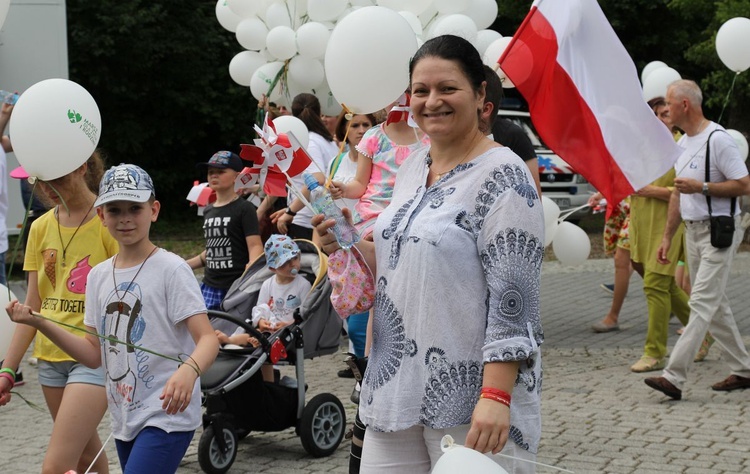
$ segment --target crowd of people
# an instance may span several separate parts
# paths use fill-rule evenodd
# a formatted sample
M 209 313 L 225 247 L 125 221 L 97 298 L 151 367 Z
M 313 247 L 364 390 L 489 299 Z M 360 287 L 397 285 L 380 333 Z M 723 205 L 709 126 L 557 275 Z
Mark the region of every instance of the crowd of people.
M 446 434 L 478 452 L 507 455 L 491 458 L 511 473 L 533 472 L 541 435 L 542 344 L 544 340 L 540 310 L 541 267 L 544 255 L 544 223 L 536 156 L 526 135 L 497 116 L 503 89 L 495 72 L 485 66 L 473 45 L 459 37 L 446 35 L 424 42 L 410 62 L 408 91 L 381 114 L 324 116 L 314 94 L 299 94 L 291 102 L 291 111 L 309 130 L 310 175 L 329 190 L 362 236 L 356 247 L 372 273 L 377 287 L 372 308 L 347 318 L 352 354 L 361 361 L 359 404 L 349 472 L 430 472 L 441 455 L 440 440 Z M 300 253 L 293 239 L 312 239 L 328 256 L 343 251 L 330 229 L 335 221 L 314 214 L 295 191 L 285 199 L 266 196 L 257 208 L 235 191 L 234 182 L 246 164 L 232 151 L 219 151 L 202 164 L 217 199 L 204 210 L 204 250 L 185 261 L 151 243 L 148 230 L 161 211 L 153 182 L 145 169 L 125 163 L 105 171 L 98 151 L 68 175 L 36 185 L 35 192 L 49 208 L 31 226 L 23 265 L 29 276 L 26 300 L 9 302 L 7 312 L 18 325 L 0 372 L 0 406 L 8 404 L 21 360 L 33 341 L 40 382 L 54 424 L 42 471 L 56 474 L 70 470 L 108 472 L 108 462 L 95 428 L 109 409 L 119 459 L 124 472 L 175 472 L 201 421 L 198 377 L 212 364 L 221 344 L 257 345 L 255 338 L 208 319 L 208 310 L 218 309 L 232 284 L 262 255 L 273 276 L 265 282 L 251 322 L 261 331 L 273 332 L 291 323 L 311 284 L 299 275 Z M 619 330 L 618 317 L 632 269 L 642 275 L 648 307 L 648 328 L 643 357 L 630 368 L 637 373 L 664 369 L 662 376 L 645 379 L 646 385 L 679 400 L 692 362 L 704 358 L 714 340 L 724 351 L 732 375 L 712 387 L 718 391 L 750 387 L 750 361 L 724 292 L 731 260 L 742 237 L 736 198 L 750 192 L 750 177 L 730 137 L 702 115 L 700 88 L 691 80 L 671 84 L 666 97 L 650 104 L 655 114 L 684 133 L 679 142 L 686 150 L 673 169 L 629 198 L 608 228 L 608 250 L 615 255 L 615 295 L 610 312 L 592 329 L 603 333 Z M 727 246 L 716 248 L 710 220 L 722 215 L 734 224 Z M 672 313 L 686 326 L 667 362 L 667 326 Z M 675 274 L 683 261 L 692 283 L 689 295 Z M 179 361 L 142 352 L 142 347 L 155 347 Z M 304 190 L 300 173 L 288 183 L 296 190 Z M 274 383 L 272 366 L 263 367 L 264 380 Z M 269 113 L 289 113 L 266 102 Z M 0 234 L 0 251 L 7 249 L 7 238 Z M 200 286 L 192 271 L 204 269 Z M 0 120 L 13 110 L 4 105 Z M 82 330 L 70 332 L 56 322 Z

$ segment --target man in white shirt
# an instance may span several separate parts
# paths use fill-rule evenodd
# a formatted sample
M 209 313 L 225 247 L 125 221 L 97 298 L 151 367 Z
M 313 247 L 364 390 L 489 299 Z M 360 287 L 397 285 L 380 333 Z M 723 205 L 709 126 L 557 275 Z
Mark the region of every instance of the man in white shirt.
M 692 276 L 691 311 L 689 322 L 674 348 L 662 376 L 644 379 L 647 385 L 676 400 L 680 400 L 688 371 L 708 329 L 724 351 L 723 359 L 729 365 L 731 376 L 711 386 L 713 390 L 728 391 L 750 387 L 750 357 L 737 328 L 725 291 L 732 260 L 743 234 L 739 224 L 739 204 L 735 198 L 750 193 L 750 177 L 734 141 L 721 126 L 706 119 L 702 111 L 702 93 L 695 81 L 679 80 L 669 85 L 666 98 L 671 122 L 686 132 L 678 142 L 685 150 L 676 163 L 675 189 L 671 194 L 666 229 L 656 257 L 664 264 L 673 237 L 681 218 L 685 221 L 688 264 Z M 728 248 L 715 248 L 711 243 L 708 197 L 710 202 L 712 216 L 734 216 L 735 227 L 732 243 Z M 706 155 L 710 136 L 709 181 L 706 180 Z

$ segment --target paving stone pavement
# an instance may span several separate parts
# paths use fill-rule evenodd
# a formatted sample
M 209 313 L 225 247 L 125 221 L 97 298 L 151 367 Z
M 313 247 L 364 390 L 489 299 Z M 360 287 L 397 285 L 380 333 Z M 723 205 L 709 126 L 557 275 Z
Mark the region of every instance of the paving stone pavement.
M 719 347 L 712 348 L 707 360 L 694 366 L 681 402 L 671 401 L 645 386 L 643 380 L 647 375 L 630 373 L 628 367 L 641 356 L 646 326 L 646 306 L 639 277 L 633 276 L 628 297 L 621 313 L 621 331 L 595 335 L 589 327 L 606 313 L 612 298 L 598 286 L 612 281 L 612 260 L 591 260 L 578 267 L 564 267 L 555 262 L 544 263 L 541 294 L 543 321 L 546 339 L 544 345 L 543 432 L 538 461 L 581 473 L 750 473 L 750 390 L 727 393 L 712 392 L 710 385 L 728 375 L 728 370 L 721 360 Z M 349 442 L 345 440 L 331 457 L 316 459 L 306 453 L 291 428 L 280 433 L 253 433 L 240 442 L 239 451 L 230 473 L 347 473 Z M 0 472 L 39 473 L 51 426 L 48 413 L 35 411 L 16 397 L 10 405 L 0 409 Z M 338 378 L 335 373 L 343 367 L 341 354 L 305 361 L 309 397 L 322 392 L 331 392 L 340 398 L 346 409 L 349 422 L 353 420 L 355 407 L 349 400 L 352 380 Z M 750 269 L 750 253 L 740 253 L 737 258 L 729 284 L 728 291 L 740 330 L 750 345 L 750 299 L 747 292 Z M 24 362 L 23 371 L 27 384 L 15 390 L 36 405 L 44 406 L 35 367 Z M 201 433 L 199 429 L 178 473 L 199 473 L 197 446 Z M 111 441 L 107 447 L 111 473 L 121 473 Z M 678 325 L 670 324 L 670 348 L 676 342 Z M 106 419 L 99 428 L 103 440 L 110 434 Z M 15 284 L 13 288 L 17 295 L 23 295 L 23 288 Z M 540 466 L 537 473 L 558 472 Z

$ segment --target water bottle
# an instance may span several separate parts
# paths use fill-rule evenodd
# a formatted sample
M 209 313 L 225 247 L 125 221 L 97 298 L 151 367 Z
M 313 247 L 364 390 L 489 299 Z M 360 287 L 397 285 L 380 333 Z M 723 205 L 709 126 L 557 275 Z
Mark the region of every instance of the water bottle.
M 335 236 L 337 241 L 342 248 L 347 249 L 358 242 L 360 238 L 359 234 L 355 227 L 348 222 L 337 205 L 335 203 L 328 189 L 320 185 L 315 177 L 310 174 L 306 173 L 303 176 L 306 185 L 310 192 L 310 203 L 316 212 L 324 214 L 327 219 L 334 219 L 336 223 L 330 230 Z
M 1 101 L 10 105 L 15 105 L 19 97 L 19 94 L 2 90 L 0 90 L 0 101 Z

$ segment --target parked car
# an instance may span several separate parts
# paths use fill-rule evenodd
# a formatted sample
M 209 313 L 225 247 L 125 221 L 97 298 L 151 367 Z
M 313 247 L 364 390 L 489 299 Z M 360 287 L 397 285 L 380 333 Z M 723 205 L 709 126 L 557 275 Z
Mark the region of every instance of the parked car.
M 534 128 L 528 112 L 499 109 L 499 116 L 510 120 L 523 129 L 529 137 L 537 153 L 542 194 L 551 199 L 558 205 L 562 213 L 586 204 L 590 196 L 596 191 L 590 183 L 544 144 Z M 569 220 L 575 222 L 590 212 L 589 208 L 583 208 L 570 216 Z

